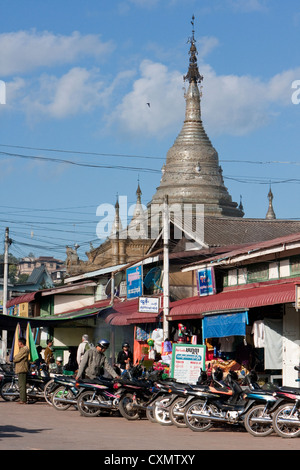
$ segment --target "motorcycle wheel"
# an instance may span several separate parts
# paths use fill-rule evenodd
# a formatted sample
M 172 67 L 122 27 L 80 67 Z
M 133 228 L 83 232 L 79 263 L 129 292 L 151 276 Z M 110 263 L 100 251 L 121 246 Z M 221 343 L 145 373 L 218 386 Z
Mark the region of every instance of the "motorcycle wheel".
M 169 426 L 173 425 L 173 423 L 170 418 L 169 415 L 169 411 L 167 407 L 170 400 L 170 398 L 162 398 L 164 399 L 159 399 L 154 402 L 153 416 L 158 423 L 164 426 Z
M 178 397 L 172 404 L 169 409 L 169 416 L 173 424 L 178 427 L 187 427 L 187 425 L 184 419 L 184 409 L 181 409 L 181 407 L 184 403 L 185 402 L 185 398 Z M 176 413 L 180 413 L 180 415 L 178 414 Z
M 82 393 L 79 398 L 77 402 L 77 405 L 81 415 L 88 417 L 93 417 L 98 416 L 100 415 L 102 410 L 101 409 L 94 406 L 91 406 L 91 403 L 96 401 L 101 402 L 105 402 L 105 401 L 101 395 L 97 395 L 96 397 L 93 391 L 87 391 L 83 393 Z
M 196 432 L 203 432 L 209 430 L 213 425 L 214 424 L 210 421 L 208 416 L 208 420 L 198 419 L 196 415 L 193 413 L 197 412 L 201 412 L 203 408 L 204 402 L 201 400 L 195 400 L 186 406 L 184 414 L 184 417 L 186 425 L 192 430 Z
M 27 401 L 29 403 L 36 403 L 38 400 L 38 395 L 41 395 L 41 392 L 38 387 L 34 386 L 31 385 L 27 383 L 26 385 Z
M 270 414 L 264 413 L 265 407 L 264 405 L 256 405 L 247 412 L 244 419 L 244 425 L 247 431 L 252 435 L 256 437 L 263 437 L 273 433 L 273 427 L 272 418 Z M 254 421 L 258 418 L 264 418 L 269 421 L 265 423 L 258 423 Z
M 146 409 L 146 416 L 149 421 L 153 423 L 156 423 L 157 422 L 155 418 L 154 419 L 153 409 L 149 410 L 150 409 Z M 154 406 L 153 404 L 152 406 Z
M 47 403 L 52 406 L 52 398 L 54 390 L 58 388 L 58 386 L 55 382 L 54 379 L 52 379 L 45 385 L 44 392 L 44 397 Z
M 53 392 L 52 399 L 52 404 L 54 408 L 60 411 L 62 411 L 66 410 L 70 408 L 71 404 L 58 401 L 59 398 L 68 398 L 72 399 L 73 395 L 71 391 L 69 390 L 64 386 L 60 386 Z
M 0 393 L 2 398 L 6 401 L 16 401 L 18 398 L 19 400 L 19 388 L 17 383 L 13 383 L 10 381 L 5 383 L 1 386 Z M 16 393 L 18 395 L 9 395 L 12 393 Z
M 129 393 L 127 393 L 120 399 L 119 404 L 119 410 L 122 416 L 128 420 L 136 420 L 140 418 L 140 415 L 139 410 L 134 409 L 133 406 L 133 394 Z
M 293 404 L 285 404 L 278 408 L 273 417 L 273 427 L 276 433 L 280 436 L 284 438 L 294 438 L 300 436 L 300 419 L 299 412 L 297 409 L 292 416 L 291 413 L 293 409 L 294 405 Z M 294 421 L 294 423 L 281 423 L 280 420 L 283 419 L 287 419 L 287 418 Z

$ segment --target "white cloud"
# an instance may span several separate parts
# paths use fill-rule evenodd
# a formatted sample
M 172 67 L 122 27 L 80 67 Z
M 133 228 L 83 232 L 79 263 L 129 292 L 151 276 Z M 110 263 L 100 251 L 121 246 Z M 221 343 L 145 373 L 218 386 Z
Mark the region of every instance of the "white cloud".
M 73 115 L 82 114 L 90 111 L 101 104 L 103 84 L 98 75 L 97 70 L 90 71 L 84 68 L 75 67 L 59 78 L 45 74 L 41 76 L 38 85 L 32 88 L 28 95 L 23 99 L 23 105 L 26 112 L 31 119 L 35 116 L 38 118 L 42 115 L 58 119 L 61 119 Z
M 173 129 L 174 123 L 181 117 L 184 109 L 182 100 L 179 99 L 183 97 L 183 83 L 182 76 L 177 72 L 169 72 L 166 66 L 146 60 L 141 63 L 140 70 L 141 76 L 133 84 L 132 91 L 125 95 L 121 102 L 108 117 L 108 125 L 113 127 L 117 126 L 120 132 L 124 132 L 133 135 L 144 135 L 162 137 L 168 132 Z
M 213 134 L 243 135 L 265 126 L 281 112 L 284 107 L 291 105 L 291 82 L 300 76 L 300 68 L 283 72 L 266 81 L 250 76 L 224 75 L 218 76 L 214 70 L 208 65 L 201 65 L 201 72 L 204 76 L 202 105 L 202 116 L 205 127 Z M 171 133 L 179 132 L 184 119 L 184 110 L 185 106 L 182 89 L 183 85 L 182 75 L 178 72 L 170 72 L 165 65 L 148 61 L 143 61 L 140 68 L 140 77 L 133 83 L 131 91 L 127 94 L 109 117 L 109 124 L 115 131 L 117 127 L 122 133 L 138 136 L 159 138 Z M 150 102 L 150 108 L 146 105 Z
M 50 67 L 54 65 L 69 64 L 84 56 L 86 57 L 91 56 L 99 58 L 111 51 L 112 45 L 110 42 L 102 42 L 99 36 L 91 34 L 87 35 L 83 35 L 78 32 L 73 32 L 70 36 L 62 35 L 56 35 L 50 32 L 38 32 L 34 31 L 23 31 L 0 34 L 0 75 L 2 78 L 9 75 L 31 71 L 39 67 Z

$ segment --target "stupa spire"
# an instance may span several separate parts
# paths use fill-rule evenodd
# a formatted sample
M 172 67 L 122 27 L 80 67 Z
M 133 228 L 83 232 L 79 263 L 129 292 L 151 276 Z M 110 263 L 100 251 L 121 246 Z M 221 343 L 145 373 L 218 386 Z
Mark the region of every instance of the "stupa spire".
M 189 40 L 190 45 L 189 54 L 189 65 L 187 74 L 182 78 L 190 83 L 185 94 L 186 106 L 184 124 L 173 145 L 169 150 L 159 186 L 151 201 L 152 204 L 162 204 L 166 195 L 168 196 L 169 204 L 203 204 L 205 214 L 212 216 L 222 216 L 241 217 L 245 214 L 231 198 L 224 183 L 218 155 L 206 133 L 202 122 L 200 100 L 201 96 L 198 85 L 202 82 L 203 78 L 199 71 L 197 60 L 197 53 L 193 15 L 192 20 L 192 35 Z

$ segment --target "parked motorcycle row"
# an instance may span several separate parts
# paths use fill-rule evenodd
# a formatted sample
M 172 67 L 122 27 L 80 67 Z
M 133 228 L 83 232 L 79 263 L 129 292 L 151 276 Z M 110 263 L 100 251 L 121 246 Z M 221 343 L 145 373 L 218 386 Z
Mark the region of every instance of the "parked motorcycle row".
M 166 426 L 186 427 L 195 432 L 203 432 L 219 425 L 243 426 L 252 435 L 258 437 L 267 436 L 274 432 L 281 437 L 290 438 L 300 436 L 300 389 L 295 387 L 275 387 L 271 389 L 265 389 L 258 386 L 256 373 L 251 372 L 241 382 L 236 373 L 230 371 L 223 381 L 223 372 L 218 368 L 209 376 L 202 370 L 196 385 L 177 382 L 173 379 L 162 380 L 162 371 L 145 371 L 141 363 L 124 372 L 117 380 L 101 377 L 96 380 L 77 380 L 72 376 L 59 375 L 52 377 L 44 369 L 28 374 L 28 384 L 27 393 L 29 401 L 44 400 L 59 412 L 74 406 L 84 417 L 95 417 L 107 412 L 119 414 L 128 420 L 135 420 L 145 417 L 150 421 Z M 17 376 L 11 371 L 2 371 L 3 376 L 0 387 L 1 397 L 8 402 L 19 399 Z M 300 367 L 296 366 L 295 370 L 300 371 Z

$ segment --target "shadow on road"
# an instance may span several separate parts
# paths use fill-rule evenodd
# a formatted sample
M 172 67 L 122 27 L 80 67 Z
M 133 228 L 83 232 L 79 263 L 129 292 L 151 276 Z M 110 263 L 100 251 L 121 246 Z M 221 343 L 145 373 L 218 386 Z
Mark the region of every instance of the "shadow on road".
M 35 434 L 44 431 L 48 430 L 44 428 L 38 429 L 30 429 L 19 427 L 8 425 L 5 426 L 0 426 L 0 440 L 4 438 L 17 437 L 22 437 L 22 434 L 27 433 Z

